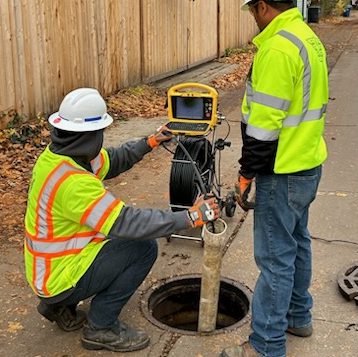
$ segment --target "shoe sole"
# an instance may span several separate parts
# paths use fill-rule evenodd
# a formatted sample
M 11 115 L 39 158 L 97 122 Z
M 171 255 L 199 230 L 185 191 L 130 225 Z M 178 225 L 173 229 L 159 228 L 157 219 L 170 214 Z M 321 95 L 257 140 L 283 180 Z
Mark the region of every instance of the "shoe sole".
M 133 346 L 130 348 L 117 348 L 113 346 L 106 344 L 98 342 L 96 342 L 82 338 L 81 341 L 82 345 L 85 349 L 92 350 L 100 350 L 104 349 L 116 352 L 130 352 L 146 348 L 149 344 L 150 340 L 149 338 L 140 344 Z

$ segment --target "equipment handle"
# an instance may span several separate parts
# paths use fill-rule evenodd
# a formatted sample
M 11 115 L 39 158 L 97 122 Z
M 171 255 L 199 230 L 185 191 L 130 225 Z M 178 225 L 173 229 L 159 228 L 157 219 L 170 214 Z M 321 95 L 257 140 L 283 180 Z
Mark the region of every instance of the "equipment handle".
M 203 90 L 214 97 L 218 97 L 218 93 L 215 88 L 212 87 L 201 83 L 191 82 L 187 82 L 185 83 L 181 83 L 173 86 L 169 89 L 168 93 L 169 95 L 173 95 L 176 93 L 188 88 L 194 89 L 198 89 Z M 190 96 L 190 93 L 188 93 L 188 96 Z

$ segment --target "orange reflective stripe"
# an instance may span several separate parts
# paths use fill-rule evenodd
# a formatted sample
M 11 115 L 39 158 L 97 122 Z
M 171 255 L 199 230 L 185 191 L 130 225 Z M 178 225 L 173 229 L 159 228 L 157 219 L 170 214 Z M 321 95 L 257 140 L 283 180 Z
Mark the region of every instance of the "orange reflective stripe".
M 104 163 L 104 156 L 102 150 L 98 156 L 97 154 L 97 157 L 91 161 L 91 165 L 93 173 L 97 176 L 102 168 Z
M 39 229 L 40 225 L 39 221 L 41 216 L 39 213 L 39 212 L 41 208 L 40 199 L 43 195 L 48 183 L 52 177 L 55 172 L 59 169 L 59 167 L 55 167 L 50 173 L 46 179 L 40 191 L 36 207 L 36 220 L 35 227 L 37 237 L 39 234 Z
M 64 241 L 69 240 L 73 238 L 82 238 L 94 236 L 99 233 L 97 231 L 91 230 L 93 231 L 83 232 L 77 232 L 76 234 L 68 236 L 56 236 L 56 241 Z M 27 230 L 26 229 L 26 234 L 31 240 L 44 241 L 43 239 L 37 237 L 36 235 L 32 234 Z
M 47 296 L 49 296 L 50 295 L 48 290 L 47 289 L 46 285 L 50 275 L 51 269 L 51 260 L 45 258 L 45 272 L 43 284 L 43 293 Z
M 97 204 L 102 198 L 106 193 L 105 191 L 104 194 L 101 196 L 90 205 L 84 213 L 80 221 L 80 224 L 84 225 L 86 221 L 89 216 L 94 208 Z
M 100 231 L 105 221 L 108 217 L 113 209 L 122 201 L 116 200 L 114 201 L 113 201 L 111 205 L 107 208 L 98 222 L 97 227 L 96 225 L 95 230 Z
M 105 192 L 105 194 L 95 201 L 86 211 L 82 217 L 80 223 L 88 226 L 93 228 L 97 231 L 100 231 L 101 227 L 102 227 L 104 222 L 107 218 L 110 212 L 116 205 L 120 204 L 121 201 L 116 199 L 110 192 Z
M 58 190 L 59 186 L 69 175 L 74 174 L 85 174 L 86 171 L 77 169 L 68 163 L 64 162 L 59 165 L 56 169 L 54 169 L 46 180 L 40 192 L 37 203 L 36 210 L 36 221 L 35 230 L 37 236 L 43 239 L 51 239 L 53 236 L 53 229 L 52 208 L 55 196 Z
M 76 252 L 80 251 L 88 245 L 88 244 L 96 239 L 97 242 L 105 239 L 104 235 L 100 233 L 96 233 L 95 235 L 87 237 L 80 237 L 82 238 L 75 237 L 68 239 L 64 241 L 59 241 L 56 239 L 50 241 L 46 240 L 35 240 L 28 236 L 27 235 L 25 240 L 27 249 L 31 252 L 37 256 L 49 257 L 54 256 L 73 254 L 68 252 L 76 251 Z
M 32 285 L 36 293 L 38 294 L 39 292 L 37 288 L 35 283 L 36 281 L 37 276 L 36 269 L 36 257 L 37 256 L 33 255 L 32 260 L 33 260 L 32 265 Z M 25 243 L 26 245 L 26 240 Z
M 48 209 L 47 221 L 48 229 L 48 239 L 52 239 L 53 237 L 53 223 L 52 210 L 55 197 L 60 186 L 70 175 L 79 174 L 83 174 L 77 171 L 67 171 L 57 182 L 54 187 L 49 198 L 48 203 L 47 209 Z

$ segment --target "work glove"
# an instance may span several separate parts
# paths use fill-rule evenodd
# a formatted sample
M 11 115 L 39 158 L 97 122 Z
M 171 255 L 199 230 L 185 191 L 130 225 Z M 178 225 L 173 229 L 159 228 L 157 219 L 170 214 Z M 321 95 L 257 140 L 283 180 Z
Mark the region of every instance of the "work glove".
M 152 149 L 160 145 L 162 142 L 171 140 L 173 137 L 173 135 L 169 129 L 164 125 L 164 126 L 159 127 L 154 134 L 150 135 L 147 139 L 147 142 L 148 144 Z
M 251 209 L 254 209 L 255 202 L 253 201 L 248 201 L 248 196 L 251 189 L 251 184 L 252 186 L 253 179 L 249 179 L 239 174 L 237 183 L 235 183 L 235 197 L 237 202 L 244 211 L 247 211 Z
M 215 220 L 219 218 L 220 212 L 219 206 L 217 201 L 215 197 L 212 197 L 205 199 L 203 195 L 197 199 L 192 207 L 188 210 L 188 214 L 192 227 L 199 227 L 203 226 L 207 222 Z

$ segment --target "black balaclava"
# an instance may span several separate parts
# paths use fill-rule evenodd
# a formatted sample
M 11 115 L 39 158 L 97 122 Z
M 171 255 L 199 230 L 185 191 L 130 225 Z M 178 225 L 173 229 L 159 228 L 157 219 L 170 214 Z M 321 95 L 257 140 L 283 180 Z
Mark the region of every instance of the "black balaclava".
M 67 131 L 56 128 L 53 127 L 51 131 L 51 139 L 50 150 L 54 153 L 71 157 L 74 161 L 87 170 L 92 172 L 90 161 L 93 159 L 99 154 L 103 144 L 103 135 L 104 129 L 94 131 L 82 132 L 77 132 Z

